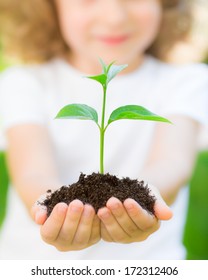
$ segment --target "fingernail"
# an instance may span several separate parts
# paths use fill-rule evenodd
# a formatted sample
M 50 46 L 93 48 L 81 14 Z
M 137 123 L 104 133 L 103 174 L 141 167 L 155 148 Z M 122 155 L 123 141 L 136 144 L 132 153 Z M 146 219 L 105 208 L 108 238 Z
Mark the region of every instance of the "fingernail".
M 43 215 L 45 215 L 45 211 L 41 210 L 37 210 L 39 211 L 35 214 L 35 222 L 38 223 L 39 223 L 41 218 L 42 218 Z
M 134 207 L 133 203 L 129 203 L 131 204 L 127 204 L 126 208 L 129 210 L 133 210 L 134 208 Z
M 80 211 L 83 205 L 79 204 L 75 203 L 77 204 L 73 203 L 71 204 L 70 205 L 70 210 L 75 213 L 81 212 Z
M 60 215 L 61 215 L 66 212 L 67 207 L 69 207 L 64 203 L 62 203 L 58 205 L 58 209 L 57 210 Z
M 129 198 L 125 200 L 124 203 L 125 207 L 127 210 L 131 210 L 135 209 L 135 201 L 133 199 Z
M 103 211 L 105 212 L 101 213 L 101 218 L 104 218 L 105 219 L 109 217 L 110 215 L 111 214 L 107 211 Z
M 92 209 L 89 207 L 85 207 L 83 213 L 84 216 L 86 217 L 90 217 L 92 213 Z
M 40 216 L 39 211 L 35 214 L 35 222 L 38 223 L 39 219 Z
M 80 208 L 74 205 L 72 205 L 71 208 L 72 212 L 76 213 L 79 212 Z
M 119 202 L 117 202 L 113 203 L 110 207 L 111 209 L 116 210 L 119 208 Z

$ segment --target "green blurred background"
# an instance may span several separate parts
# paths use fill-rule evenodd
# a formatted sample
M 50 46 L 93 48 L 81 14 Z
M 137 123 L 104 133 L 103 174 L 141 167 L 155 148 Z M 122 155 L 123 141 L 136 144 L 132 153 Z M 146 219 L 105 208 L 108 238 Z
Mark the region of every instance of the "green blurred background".
M 208 260 L 208 150 L 204 150 L 199 153 L 197 158 L 196 165 L 192 177 L 190 181 L 190 192 L 189 203 L 186 222 L 184 230 L 184 243 L 187 249 L 187 259 L 198 260 Z
M 198 260 L 208 260 L 208 143 L 206 143 L 207 149 L 203 148 L 198 154 L 198 155 L 193 173 L 189 183 L 190 187 L 190 194 L 186 222 L 184 228 L 184 234 L 183 241 L 187 249 L 187 259 Z M 194 23 L 188 37 L 183 40 L 176 45 L 174 45 L 167 58 L 167 61 L 176 63 L 197 62 L 208 62 L 208 0 L 192 0 L 190 1 Z M 0 231 L 6 214 L 6 204 L 9 180 L 6 165 L 6 157 L 3 149 L 0 145 Z M 11 64 L 11 59 L 7 58 L 3 55 L 2 49 L 0 44 L 0 71 L 2 71 Z
M 6 214 L 6 202 L 8 187 L 9 181 L 9 177 L 7 171 L 6 164 L 6 160 L 5 153 L 3 150 L 3 148 L 0 142 L 0 230 L 3 223 L 4 218 Z M 3 54 L 1 44 L 0 47 L 0 71 L 3 71 L 9 64 L 4 57 Z M 1 125 L 1 115 L 0 117 L 0 125 Z M 1 130 L 1 126 L 0 126 L 0 130 Z
M 7 171 L 5 157 L 5 153 L 1 151 L 0 154 L 0 230 L 3 223 L 4 218 L 6 214 L 6 204 L 9 179 Z

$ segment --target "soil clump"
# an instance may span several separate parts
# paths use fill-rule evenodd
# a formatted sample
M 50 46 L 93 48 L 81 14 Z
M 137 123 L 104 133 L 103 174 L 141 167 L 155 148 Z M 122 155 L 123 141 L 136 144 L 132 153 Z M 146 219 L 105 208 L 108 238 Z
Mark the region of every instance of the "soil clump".
M 94 173 L 87 175 L 81 173 L 77 182 L 67 186 L 63 186 L 59 189 L 54 192 L 48 191 L 48 196 L 41 204 L 47 207 L 47 215 L 50 215 L 55 205 L 60 202 L 64 202 L 68 204 L 75 199 L 79 199 L 85 204 L 89 204 L 93 206 L 96 212 L 101 208 L 105 206 L 109 198 L 114 197 L 118 198 L 123 203 L 127 198 L 131 198 L 138 202 L 146 211 L 154 215 L 154 206 L 156 198 L 150 194 L 150 190 L 147 185 L 145 185 L 144 181 L 139 181 L 136 179 L 131 179 L 127 177 L 120 179 L 114 175 L 107 174 Z

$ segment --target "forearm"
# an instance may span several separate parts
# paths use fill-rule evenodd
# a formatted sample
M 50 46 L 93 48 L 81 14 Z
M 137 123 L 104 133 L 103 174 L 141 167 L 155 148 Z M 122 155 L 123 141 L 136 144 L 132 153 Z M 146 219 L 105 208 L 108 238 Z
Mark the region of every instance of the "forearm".
M 50 140 L 50 136 L 46 127 L 41 125 L 29 124 L 21 124 L 8 129 L 7 134 L 7 140 L 8 144 L 7 151 L 7 163 L 12 183 L 23 202 L 27 208 L 29 210 L 38 198 L 42 195 L 49 189 L 56 189 L 61 186 L 59 178 L 59 175 L 54 154 L 53 146 Z
M 163 160 L 147 165 L 140 174 L 140 178 L 148 183 L 152 184 L 159 189 L 161 195 L 168 205 L 171 205 L 175 200 L 180 189 L 186 184 L 189 179 L 191 175 L 192 169 L 191 165 L 177 161 L 174 162 L 164 161 Z
M 169 205 L 173 203 L 176 198 L 179 191 L 187 182 L 191 175 L 197 152 L 197 140 L 199 124 L 188 117 L 182 116 L 173 116 L 169 117 L 173 124 L 172 126 L 166 126 L 162 124 L 157 124 L 153 138 L 154 140 L 149 152 L 146 162 L 142 171 L 140 174 L 140 178 L 145 180 L 159 189 L 163 198 Z
M 15 180 L 13 181 L 13 185 L 15 189 L 20 197 L 22 201 L 30 213 L 32 207 L 36 201 L 50 189 L 52 191 L 57 189 L 61 187 L 61 183 L 59 179 L 55 176 L 47 176 L 31 174 L 31 175 L 26 176 L 22 176 L 21 179 Z

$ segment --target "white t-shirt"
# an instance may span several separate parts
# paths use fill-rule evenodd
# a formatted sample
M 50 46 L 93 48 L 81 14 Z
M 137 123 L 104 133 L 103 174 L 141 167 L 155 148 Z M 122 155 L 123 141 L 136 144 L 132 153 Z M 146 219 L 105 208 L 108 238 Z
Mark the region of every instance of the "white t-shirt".
M 80 172 L 88 174 L 99 171 L 99 132 L 97 126 L 92 121 L 64 120 L 53 120 L 57 113 L 63 106 L 72 103 L 84 103 L 101 112 L 102 92 L 100 85 L 89 79 L 83 78 L 84 75 L 60 59 L 56 59 L 42 65 L 35 65 L 24 67 L 14 67 L 4 72 L 0 80 L 0 109 L 2 116 L 3 131 L 14 125 L 26 123 L 38 123 L 47 126 L 53 143 L 54 151 L 61 178 L 63 184 L 70 184 L 78 179 Z M 39 233 L 39 229 L 30 218 L 15 191 L 11 187 L 9 195 L 8 214 L 0 238 L 0 258 L 5 259 L 154 259 L 183 259 L 185 255 L 181 241 L 184 221 L 186 213 L 187 189 L 182 189 L 172 208 L 175 216 L 169 222 L 162 222 L 161 228 L 144 242 L 128 244 L 109 243 L 102 241 L 91 247 L 81 251 L 62 253 L 42 241 Z M 201 123 L 206 123 L 208 119 L 208 72 L 206 66 L 202 65 L 172 66 L 162 63 L 148 55 L 142 66 L 130 74 L 118 76 L 110 82 L 107 94 L 107 102 L 106 121 L 112 110 L 122 105 L 133 104 L 142 105 L 157 114 L 164 116 L 180 114 L 187 116 Z M 155 126 L 155 122 L 133 121 L 123 121 L 112 123 L 106 132 L 105 153 L 105 171 L 120 177 L 128 177 L 141 179 L 139 175 L 150 146 Z

